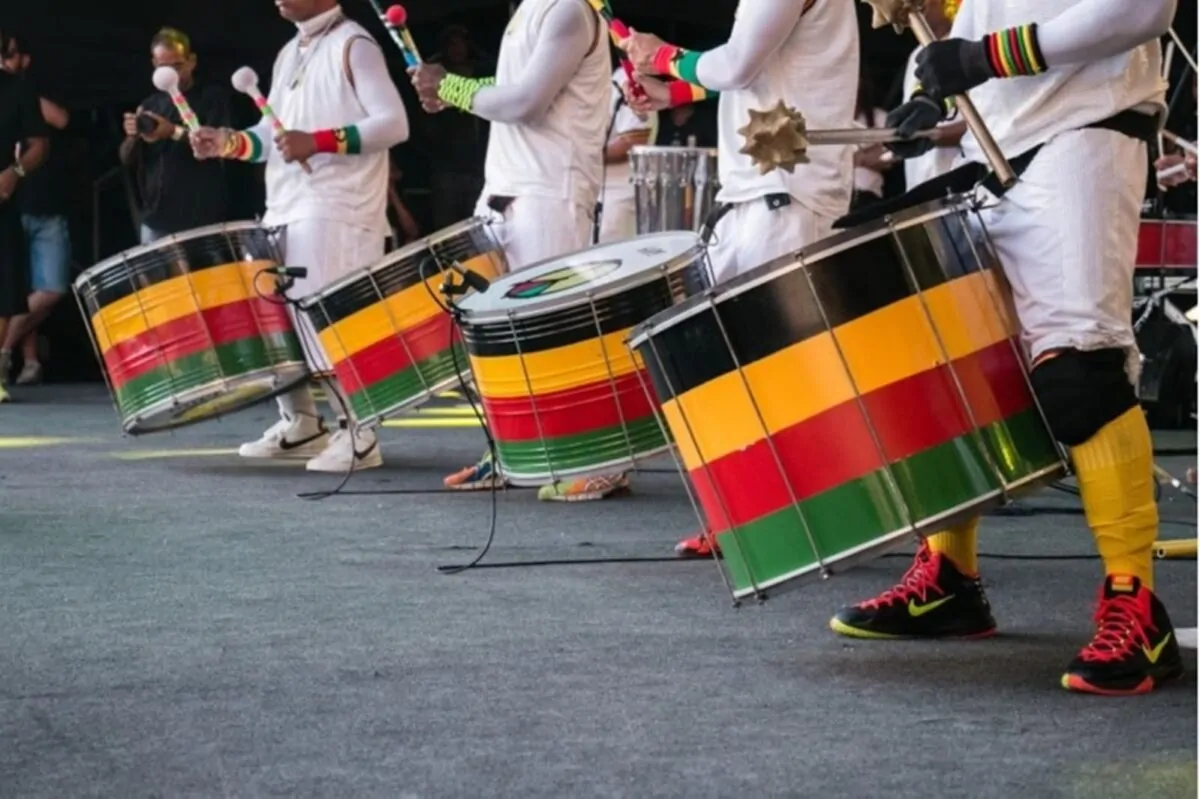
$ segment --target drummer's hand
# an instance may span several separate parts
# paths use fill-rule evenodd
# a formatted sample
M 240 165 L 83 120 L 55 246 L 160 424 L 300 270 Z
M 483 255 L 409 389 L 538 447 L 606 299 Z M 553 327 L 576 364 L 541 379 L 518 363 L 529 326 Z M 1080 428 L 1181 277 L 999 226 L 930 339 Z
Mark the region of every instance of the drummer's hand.
M 14 169 L 10 167 L 0 172 L 0 203 L 4 203 L 10 199 L 15 191 L 19 181 L 19 177 Z
M 190 133 L 190 141 L 195 158 L 200 160 L 221 157 L 228 144 L 230 131 L 226 129 L 219 129 L 208 127 L 202 127 Z
M 285 131 L 275 136 L 275 143 L 285 162 L 290 163 L 297 161 L 304 162 L 317 153 L 317 145 L 314 136 L 310 133 L 299 131 Z
M 428 113 L 436 113 L 445 109 L 446 105 L 440 98 L 438 94 L 440 86 L 447 73 L 445 69 L 440 65 L 432 63 L 423 63 L 408 70 L 412 83 L 424 110 Z
M 634 77 L 644 91 L 640 96 L 635 94 L 630 83 L 626 81 L 621 86 L 626 102 L 631 110 L 643 118 L 656 111 L 664 110 L 670 107 L 670 93 L 666 82 L 653 77 L 638 74 Z
M 1163 172 L 1181 164 L 1185 165 L 1185 171 L 1170 175 L 1158 180 L 1158 184 L 1160 188 L 1166 189 L 1175 187 L 1196 179 L 1196 157 L 1190 154 L 1186 156 L 1175 154 L 1161 156 L 1154 164 L 1156 172 Z
M 163 116 L 144 109 L 141 113 L 153 119 L 156 124 L 155 128 L 148 133 L 140 135 L 144 142 L 150 143 L 171 140 L 175 134 L 176 126 Z
M 890 128 L 895 128 L 897 135 L 903 138 L 911 137 L 918 132 L 933 129 L 941 122 L 945 115 L 945 110 L 943 106 L 924 94 L 917 94 L 912 99 L 895 109 L 887 115 L 885 125 Z M 887 148 L 900 158 L 916 158 L 934 148 L 935 142 L 928 138 L 918 138 L 886 144 Z
M 648 75 L 655 75 L 659 73 L 655 66 L 655 57 L 661 47 L 667 46 L 665 42 L 654 34 L 640 33 L 631 28 L 629 37 L 618 44 L 626 53 L 637 72 Z

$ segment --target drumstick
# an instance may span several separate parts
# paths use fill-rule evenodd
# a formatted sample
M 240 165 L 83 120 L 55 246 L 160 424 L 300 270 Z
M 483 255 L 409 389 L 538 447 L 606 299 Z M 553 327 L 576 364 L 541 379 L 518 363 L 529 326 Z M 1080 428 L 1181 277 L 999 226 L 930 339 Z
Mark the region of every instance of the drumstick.
M 274 113 L 258 86 L 258 76 L 251 67 L 242 67 L 233 74 L 231 82 L 235 90 L 247 95 L 252 99 L 264 118 L 268 121 L 275 133 L 282 134 L 287 131 L 282 123 Z M 307 161 L 300 161 L 300 165 L 307 174 L 311 174 L 312 170 Z
M 1195 145 L 1189 142 L 1185 139 L 1169 131 L 1164 129 L 1162 135 L 1182 149 L 1195 155 L 1199 154 Z
M 590 5 L 608 26 L 612 40 L 618 48 L 622 48 L 622 43 L 630 37 L 630 30 L 623 22 L 613 16 L 607 0 L 588 0 Z M 631 91 L 636 99 L 644 99 L 646 95 L 643 87 L 635 80 L 633 67 L 629 59 L 622 54 L 620 62 L 629 82 Z
M 407 13 L 404 7 L 397 5 L 392 5 L 384 12 L 380 12 L 379 6 L 374 0 L 370 0 L 371 4 L 380 15 L 382 21 L 390 36 L 400 49 L 408 67 L 415 67 L 420 65 L 423 60 L 407 27 Z
M 899 33 L 907 26 L 911 28 L 920 45 L 927 46 L 938 41 L 923 14 L 921 0 L 862 0 L 873 8 L 873 27 L 878 28 L 890 23 Z M 992 170 L 1003 187 L 1008 188 L 1014 184 L 1017 178 L 1011 166 L 999 148 L 994 138 L 974 105 L 966 95 L 956 95 L 953 99 L 968 127 L 983 151 Z
M 1168 44 L 1164 55 L 1162 76 L 1165 83 L 1169 83 L 1170 73 L 1176 46 L 1175 42 L 1171 40 Z M 1157 138 L 1158 152 L 1161 155 L 1164 151 L 1164 138 L 1160 131 Z
M 1171 27 L 1168 32 L 1174 42 L 1195 73 L 1200 74 L 1200 66 L 1198 66 L 1196 60 L 1183 42 L 1173 27 Z
M 199 120 L 182 93 L 179 92 L 179 75 L 172 67 L 164 66 L 156 69 L 153 74 L 152 81 L 156 88 L 168 94 L 172 102 L 178 111 L 183 125 L 190 131 L 197 131 L 200 127 Z
M 1185 163 L 1181 163 L 1164 170 L 1156 172 L 1156 178 L 1160 183 L 1165 179 L 1187 171 L 1187 166 Z

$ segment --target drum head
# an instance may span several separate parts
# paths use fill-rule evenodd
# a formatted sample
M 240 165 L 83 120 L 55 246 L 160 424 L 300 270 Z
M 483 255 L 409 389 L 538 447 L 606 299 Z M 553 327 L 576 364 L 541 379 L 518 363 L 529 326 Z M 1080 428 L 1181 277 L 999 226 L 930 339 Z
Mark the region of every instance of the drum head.
M 212 384 L 183 392 L 179 396 L 166 398 L 142 412 L 122 419 L 126 433 L 135 436 L 177 429 L 239 412 L 277 396 L 309 380 L 309 372 L 302 363 L 291 367 L 245 375 L 237 379 Z
M 537 263 L 495 281 L 486 292 L 473 295 L 464 300 L 460 307 L 482 321 L 493 315 L 500 318 L 543 312 L 575 304 L 585 296 L 602 297 L 654 278 L 662 268 L 672 269 L 690 262 L 702 249 L 700 238 L 696 233 L 681 231 L 644 235 L 630 240 L 603 245 Z

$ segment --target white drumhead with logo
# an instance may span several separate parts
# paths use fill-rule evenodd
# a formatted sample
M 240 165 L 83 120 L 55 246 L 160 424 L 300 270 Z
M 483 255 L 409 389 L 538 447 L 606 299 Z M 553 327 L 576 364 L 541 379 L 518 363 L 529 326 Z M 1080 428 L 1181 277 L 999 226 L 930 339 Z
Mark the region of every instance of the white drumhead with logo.
M 698 234 L 686 230 L 643 235 L 629 240 L 601 245 L 537 263 L 496 280 L 486 292 L 473 294 L 462 301 L 460 307 L 476 321 L 485 322 L 491 317 L 508 318 L 548 312 L 617 293 L 688 265 L 705 250 Z

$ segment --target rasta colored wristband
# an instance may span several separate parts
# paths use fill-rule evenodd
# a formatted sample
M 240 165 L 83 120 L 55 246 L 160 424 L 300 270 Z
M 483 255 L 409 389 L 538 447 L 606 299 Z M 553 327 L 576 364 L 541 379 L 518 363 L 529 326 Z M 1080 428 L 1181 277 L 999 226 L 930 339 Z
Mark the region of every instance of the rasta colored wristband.
M 683 80 L 672 80 L 667 83 L 669 94 L 669 103 L 672 108 L 703 101 L 717 96 L 718 93 Z
M 480 79 L 469 78 L 454 74 L 446 74 L 438 86 L 438 97 L 446 104 L 467 112 L 471 112 L 475 95 L 485 87 L 495 85 L 495 78 L 491 77 Z
M 912 93 L 908 99 L 911 100 L 915 99 L 919 96 L 924 97 L 932 102 L 936 102 L 933 97 L 926 93 L 920 83 L 915 83 Z M 942 102 L 942 106 L 947 116 L 951 116 L 956 113 L 957 107 L 954 101 L 953 97 L 947 97 Z
M 671 45 L 663 45 L 657 50 L 653 59 L 655 70 L 658 74 L 670 76 L 697 85 L 701 85 L 697 75 L 697 66 L 702 54 Z
M 258 137 L 252 132 L 244 131 L 230 133 L 221 156 L 226 159 L 253 162 L 261 159 L 263 152 L 262 144 Z
M 1038 43 L 1037 23 L 1009 28 L 988 34 L 982 40 L 989 63 L 995 75 L 1002 78 L 1035 75 L 1043 72 L 1048 68 Z
M 353 155 L 361 153 L 361 137 L 356 126 L 352 125 L 347 127 L 318 131 L 313 134 L 317 152 L 344 155 Z

